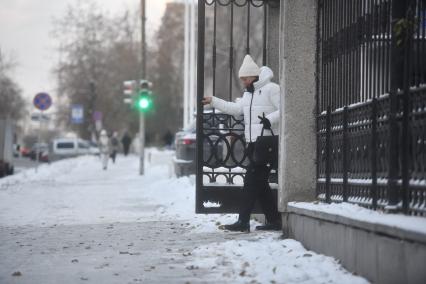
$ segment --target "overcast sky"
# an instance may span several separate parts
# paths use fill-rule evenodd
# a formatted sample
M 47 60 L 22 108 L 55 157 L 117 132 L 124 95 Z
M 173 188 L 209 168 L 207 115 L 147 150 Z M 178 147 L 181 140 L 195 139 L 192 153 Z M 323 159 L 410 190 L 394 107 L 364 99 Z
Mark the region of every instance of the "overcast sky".
M 58 57 L 54 49 L 56 42 L 48 35 L 52 29 L 52 19 L 60 17 L 65 14 L 67 5 L 77 2 L 75 0 L 0 0 L 0 47 L 5 55 L 11 55 L 17 61 L 18 65 L 15 71 L 12 75 L 23 90 L 24 96 L 31 100 L 36 93 L 43 91 L 53 93 L 55 82 L 50 72 Z M 165 4 L 171 0 L 146 0 L 147 10 L 147 31 L 152 31 L 157 29 L 164 11 Z M 134 10 L 138 9 L 141 0 L 93 0 L 99 3 L 101 7 L 113 14 L 120 12 L 126 7 Z

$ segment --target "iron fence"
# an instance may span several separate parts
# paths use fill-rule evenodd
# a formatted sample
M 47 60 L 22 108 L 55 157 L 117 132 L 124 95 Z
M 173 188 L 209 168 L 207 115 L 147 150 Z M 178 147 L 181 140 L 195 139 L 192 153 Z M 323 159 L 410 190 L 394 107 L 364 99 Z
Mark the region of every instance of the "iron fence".
M 319 199 L 329 202 L 352 202 L 369 208 L 402 211 L 407 214 L 426 216 L 426 33 L 426 0 L 319 0 L 318 18 L 317 147 L 317 195 Z

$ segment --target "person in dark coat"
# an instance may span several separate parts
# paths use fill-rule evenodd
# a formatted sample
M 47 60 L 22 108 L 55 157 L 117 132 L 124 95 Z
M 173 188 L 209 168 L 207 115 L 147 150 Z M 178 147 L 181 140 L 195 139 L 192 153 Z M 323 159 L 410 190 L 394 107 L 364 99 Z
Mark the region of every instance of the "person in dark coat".
M 164 142 L 166 147 L 170 148 L 172 144 L 173 140 L 173 135 L 170 130 L 167 130 L 167 131 L 163 137 Z
M 130 145 L 132 140 L 129 134 L 127 133 L 129 132 L 125 132 L 121 140 L 121 141 L 123 145 L 123 151 L 125 156 L 127 156 L 129 152 Z
M 111 144 L 111 153 L 110 155 L 113 162 L 114 164 L 116 159 L 116 158 L 118 150 L 119 150 L 119 146 L 118 133 L 116 132 L 114 132 L 110 140 Z

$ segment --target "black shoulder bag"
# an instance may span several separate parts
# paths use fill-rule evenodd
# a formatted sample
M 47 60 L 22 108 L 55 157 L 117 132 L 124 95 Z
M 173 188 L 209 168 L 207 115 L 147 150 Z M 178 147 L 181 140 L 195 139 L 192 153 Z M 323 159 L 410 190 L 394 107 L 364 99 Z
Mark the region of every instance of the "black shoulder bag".
M 262 128 L 261 135 L 257 137 L 254 147 L 253 156 L 253 162 L 257 165 L 266 165 L 273 169 L 278 169 L 278 146 L 279 136 L 273 133 L 272 129 L 270 129 L 272 136 L 263 136 L 264 130 L 266 128 Z

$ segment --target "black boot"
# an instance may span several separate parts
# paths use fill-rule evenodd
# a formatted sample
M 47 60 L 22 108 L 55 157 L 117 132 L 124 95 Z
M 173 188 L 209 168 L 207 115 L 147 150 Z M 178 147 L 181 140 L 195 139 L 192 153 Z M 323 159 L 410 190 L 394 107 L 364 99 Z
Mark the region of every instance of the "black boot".
M 276 231 L 280 231 L 282 228 L 282 223 L 280 221 L 276 221 L 274 222 L 268 223 L 264 225 L 256 226 L 256 230 Z
M 223 229 L 231 231 L 248 232 L 250 232 L 250 226 L 249 222 L 243 222 L 239 220 L 238 221 L 232 224 L 226 225 L 223 226 Z

